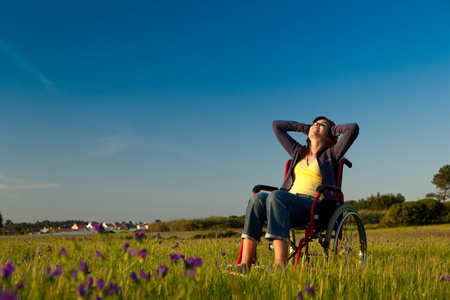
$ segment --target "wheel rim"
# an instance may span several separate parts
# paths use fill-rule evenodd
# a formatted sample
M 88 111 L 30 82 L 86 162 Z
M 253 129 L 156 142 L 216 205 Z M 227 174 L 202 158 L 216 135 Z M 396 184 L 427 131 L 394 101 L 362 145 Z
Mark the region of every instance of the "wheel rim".
M 333 253 L 336 253 L 335 257 L 352 264 L 365 266 L 367 257 L 367 249 L 365 232 L 361 218 L 356 212 L 348 211 L 343 213 L 343 215 L 339 222 L 335 232 L 335 236 L 333 246 Z

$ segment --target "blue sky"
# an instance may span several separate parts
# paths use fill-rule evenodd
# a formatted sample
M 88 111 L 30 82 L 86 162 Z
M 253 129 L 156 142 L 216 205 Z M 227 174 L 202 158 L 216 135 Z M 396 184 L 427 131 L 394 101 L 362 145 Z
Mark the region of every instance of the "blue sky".
M 450 1 L 408 1 L 188 1 L 15 1 L 2 0 L 0 8 L 0 213 L 12 222 L 77 219 L 84 220 L 150 222 L 156 219 L 167 220 L 216 216 L 243 215 L 254 184 L 280 185 L 287 155 L 274 136 L 270 124 L 275 118 L 310 123 L 317 115 L 325 115 L 337 123 L 358 122 L 361 134 L 347 155 L 355 166 L 344 175 L 344 192 L 347 200 L 357 200 L 378 193 L 402 193 L 408 202 L 424 198 L 426 193 L 437 191 L 430 181 L 442 166 L 450 163 L 449 113 L 450 107 Z M 293 134 L 302 143 L 305 135 Z

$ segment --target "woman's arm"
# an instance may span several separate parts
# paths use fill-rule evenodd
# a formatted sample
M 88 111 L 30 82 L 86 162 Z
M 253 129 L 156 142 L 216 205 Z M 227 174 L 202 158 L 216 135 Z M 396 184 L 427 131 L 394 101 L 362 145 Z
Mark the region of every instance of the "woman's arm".
M 289 154 L 292 158 L 299 148 L 304 147 L 300 144 L 287 133 L 288 131 L 301 132 L 307 135 L 311 126 L 309 125 L 293 121 L 283 121 L 275 120 L 272 124 L 273 129 L 275 134 L 277 138 L 280 143 Z
M 357 137 L 359 133 L 359 128 L 358 124 L 354 123 L 347 123 L 349 124 L 336 125 L 331 128 L 331 132 L 334 136 L 338 136 L 342 135 L 338 142 L 333 146 L 331 150 L 333 155 L 338 162 L 345 154 L 353 143 Z

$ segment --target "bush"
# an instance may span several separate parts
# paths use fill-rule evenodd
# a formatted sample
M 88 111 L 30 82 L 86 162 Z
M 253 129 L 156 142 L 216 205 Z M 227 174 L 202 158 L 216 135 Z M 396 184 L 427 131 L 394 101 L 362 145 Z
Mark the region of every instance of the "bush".
M 443 218 L 447 215 L 447 207 L 442 203 L 434 199 L 426 198 L 427 199 L 418 200 L 417 202 L 425 205 L 427 209 L 427 211 L 425 215 L 424 216 L 424 222 L 426 222 L 426 224 L 432 224 L 441 223 L 443 222 Z
M 433 199 L 423 199 L 415 202 L 407 202 L 395 204 L 391 206 L 382 220 L 381 219 L 380 225 L 390 227 L 395 226 L 424 225 L 444 222 L 444 218 L 448 215 L 445 205 Z
M 420 220 L 422 219 L 422 215 L 424 210 L 426 209 L 425 205 L 414 202 L 408 202 L 404 203 L 395 204 L 390 207 L 383 219 L 381 220 L 380 225 L 389 227 L 407 225 L 417 225 L 421 224 Z
M 450 223 L 450 202 L 447 202 L 443 203 L 443 204 L 445 208 L 445 212 L 443 217 L 442 218 L 442 222 L 445 223 Z
M 386 213 L 386 210 L 382 211 L 378 211 L 367 209 L 363 209 L 358 212 L 362 219 L 364 224 L 378 224 L 382 220 Z
M 358 210 L 359 210 L 359 206 L 357 201 L 353 200 L 352 200 L 345 201 L 345 204 L 348 204 L 352 206 Z

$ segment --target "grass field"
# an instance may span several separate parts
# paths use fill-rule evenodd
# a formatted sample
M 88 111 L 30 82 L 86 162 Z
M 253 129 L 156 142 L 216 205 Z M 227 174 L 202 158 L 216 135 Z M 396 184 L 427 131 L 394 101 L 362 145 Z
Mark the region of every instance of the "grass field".
M 326 263 L 319 245 L 313 245 L 311 252 L 319 254 L 308 261 L 304 261 L 294 270 L 290 268 L 272 271 L 261 269 L 254 269 L 245 277 L 225 273 L 226 266 L 235 262 L 240 246 L 240 238 L 191 239 L 189 233 L 167 233 L 158 237 L 154 234 L 146 233 L 145 237 L 122 233 L 98 235 L 56 236 L 0 236 L 1 299 L 299 299 L 450 299 L 450 225 L 409 227 L 390 229 L 371 229 L 367 230 L 368 246 L 368 261 L 365 268 L 345 264 L 340 261 Z M 273 254 L 267 247 L 268 243 L 264 241 L 258 249 L 259 263 L 267 266 L 272 264 Z

